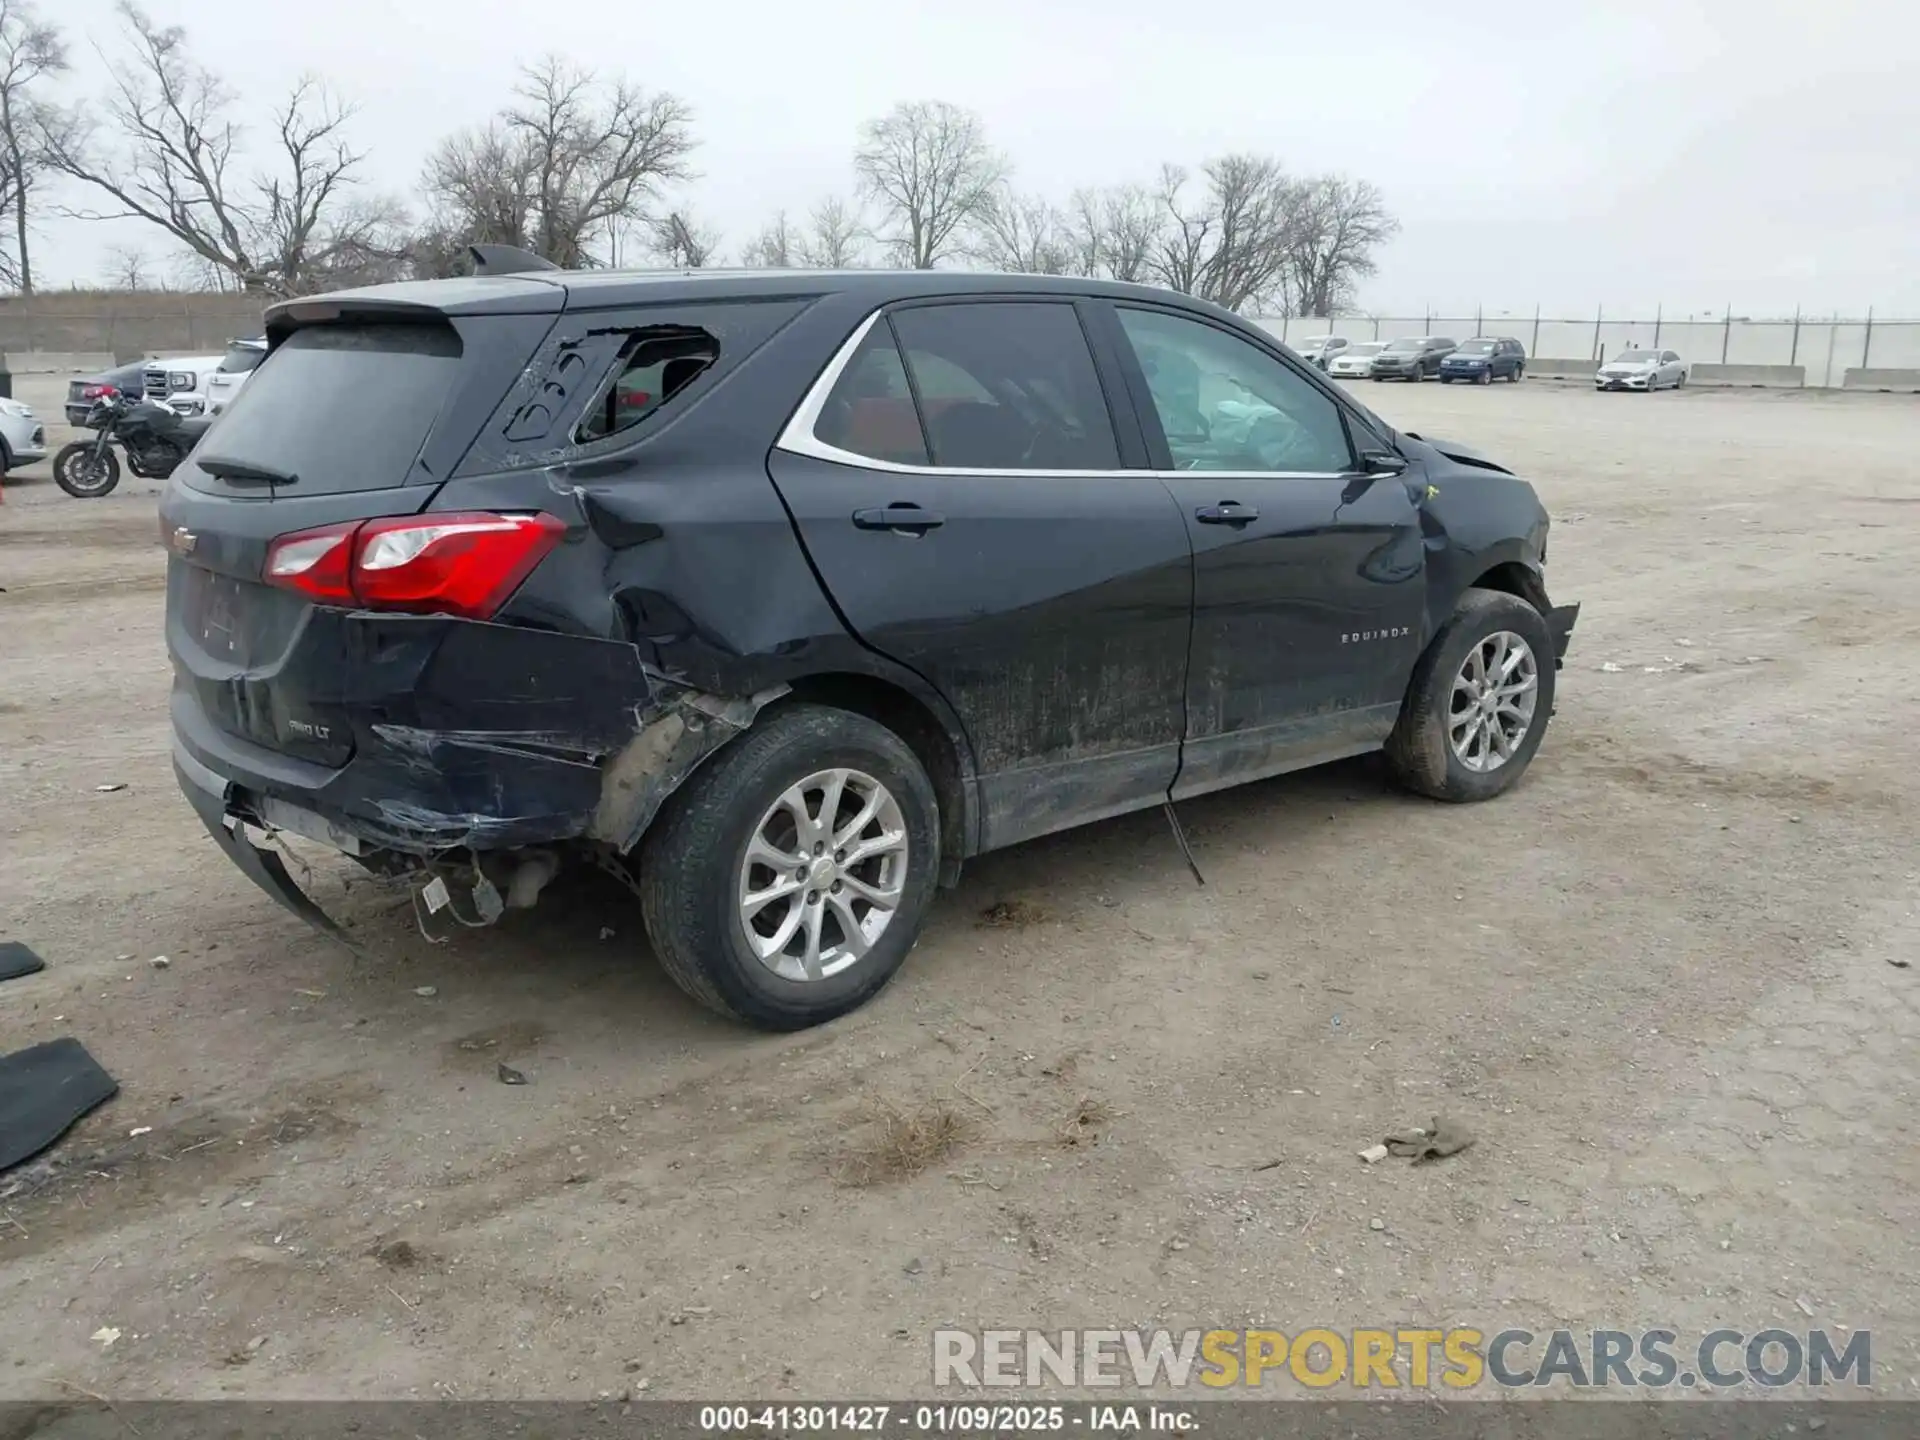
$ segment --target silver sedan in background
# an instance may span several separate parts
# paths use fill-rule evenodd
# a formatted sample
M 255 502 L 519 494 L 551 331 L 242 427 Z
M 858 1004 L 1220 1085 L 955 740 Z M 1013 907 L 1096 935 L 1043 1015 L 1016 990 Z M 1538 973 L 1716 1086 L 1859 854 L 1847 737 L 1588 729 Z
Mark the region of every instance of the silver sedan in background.
M 1626 390 L 1651 391 L 1667 388 L 1681 388 L 1687 383 L 1690 367 L 1675 351 L 1629 347 L 1599 367 L 1595 377 L 1596 390 Z
M 1325 368 L 1328 374 L 1335 377 L 1354 378 L 1364 378 L 1370 375 L 1373 357 L 1385 348 L 1384 341 L 1352 343 L 1331 358 Z

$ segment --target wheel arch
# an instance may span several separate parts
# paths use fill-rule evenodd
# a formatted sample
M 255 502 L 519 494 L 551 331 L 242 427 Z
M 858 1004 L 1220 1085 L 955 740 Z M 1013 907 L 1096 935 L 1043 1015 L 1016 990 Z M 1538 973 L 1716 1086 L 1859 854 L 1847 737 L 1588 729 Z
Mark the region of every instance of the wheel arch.
M 901 685 L 867 673 L 843 671 L 806 676 L 791 682 L 789 694 L 777 704 L 810 703 L 826 705 L 860 714 L 893 731 L 915 752 L 933 785 L 940 807 L 942 884 L 956 882 L 960 861 L 978 850 L 978 808 L 974 793 L 971 750 L 956 722 L 940 714 L 926 698 Z
M 1525 600 L 1545 617 L 1551 608 L 1542 576 L 1537 568 L 1517 559 L 1506 559 L 1485 569 L 1465 588 L 1490 590 L 1512 595 Z

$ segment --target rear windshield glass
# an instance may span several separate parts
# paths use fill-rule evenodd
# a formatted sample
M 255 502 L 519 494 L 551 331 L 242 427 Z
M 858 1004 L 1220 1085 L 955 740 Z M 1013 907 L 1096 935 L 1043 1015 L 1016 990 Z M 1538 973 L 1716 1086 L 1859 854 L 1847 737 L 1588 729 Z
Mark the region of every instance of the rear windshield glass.
M 220 373 L 229 374 L 249 372 L 256 368 L 265 357 L 265 347 L 235 344 L 230 346 L 218 369 Z
M 451 326 L 391 324 L 319 325 L 296 331 L 269 356 L 209 434 L 204 444 L 205 460 L 238 462 L 296 476 L 298 496 L 402 486 L 460 370 L 461 342 Z

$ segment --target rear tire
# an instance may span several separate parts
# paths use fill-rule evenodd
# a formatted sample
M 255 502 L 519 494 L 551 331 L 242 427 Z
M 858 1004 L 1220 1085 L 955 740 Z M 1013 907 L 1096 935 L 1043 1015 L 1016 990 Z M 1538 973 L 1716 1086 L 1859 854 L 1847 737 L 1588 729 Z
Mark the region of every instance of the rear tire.
M 1385 753 L 1394 777 L 1414 792 L 1451 803 L 1483 801 L 1503 793 L 1521 778 L 1540 744 L 1553 708 L 1556 672 L 1552 638 L 1540 613 L 1525 601 L 1506 593 L 1470 588 L 1417 662 Z M 1474 664 L 1495 681 L 1490 691 L 1475 681 Z M 1511 659 L 1515 665 L 1502 681 L 1497 668 Z M 1491 703 L 1482 706 L 1481 694 L 1491 694 Z
M 77 498 L 98 498 L 110 493 L 120 481 L 120 467 L 117 457 L 110 448 L 96 458 L 93 444 L 86 442 L 74 442 L 62 448 L 55 457 L 53 468 L 55 480 L 64 491 Z
M 674 795 L 641 844 L 639 887 L 646 927 L 664 970 L 692 998 L 721 1014 L 773 1032 L 818 1025 L 858 1008 L 884 987 L 913 947 L 932 899 L 940 866 L 938 800 L 918 757 L 894 732 L 859 714 L 818 705 L 791 705 L 768 712 L 748 733 L 722 749 Z M 843 883 L 831 863 L 835 857 L 898 837 L 899 844 L 880 859 L 848 865 Z M 817 841 L 802 833 L 787 799 L 797 793 L 808 815 L 832 822 Z M 881 910 L 854 892 L 894 892 L 893 907 L 876 926 Z M 776 868 L 748 855 L 752 844 L 758 857 L 777 855 L 807 864 Z M 847 828 L 866 803 L 876 803 L 876 817 L 856 830 Z M 845 777 L 831 818 L 827 774 Z M 842 919 L 875 932 L 851 945 Z M 785 885 L 776 898 L 754 900 Z

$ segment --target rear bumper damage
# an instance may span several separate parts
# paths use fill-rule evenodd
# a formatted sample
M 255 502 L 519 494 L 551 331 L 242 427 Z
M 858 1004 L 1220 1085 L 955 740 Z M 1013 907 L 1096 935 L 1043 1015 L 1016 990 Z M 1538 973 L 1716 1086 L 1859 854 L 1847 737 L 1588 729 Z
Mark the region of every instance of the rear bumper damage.
M 249 878 L 302 918 L 337 937 L 342 932 L 300 889 L 277 852 L 254 839 L 285 831 L 329 846 L 387 874 L 460 869 L 478 884 L 481 858 L 587 841 L 623 853 L 632 847 L 665 801 L 707 756 L 751 725 L 760 708 L 785 691 L 783 686 L 746 698 L 710 695 L 647 665 L 632 644 L 456 620 L 336 615 L 355 634 L 328 651 L 315 674 L 291 685 L 329 725 L 352 733 L 351 754 L 332 767 L 245 739 L 213 721 L 199 687 L 183 676 L 172 696 L 174 766 L 181 789 L 218 845 Z
M 247 835 L 240 817 L 231 813 L 227 805 L 232 785 L 188 755 L 176 739 L 173 756 L 176 776 L 181 789 L 212 838 L 237 868 L 271 897 L 321 931 L 343 941 L 347 938 L 338 925 L 307 897 L 290 875 L 279 853 L 255 844 Z

